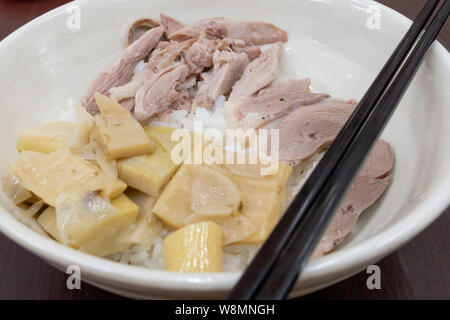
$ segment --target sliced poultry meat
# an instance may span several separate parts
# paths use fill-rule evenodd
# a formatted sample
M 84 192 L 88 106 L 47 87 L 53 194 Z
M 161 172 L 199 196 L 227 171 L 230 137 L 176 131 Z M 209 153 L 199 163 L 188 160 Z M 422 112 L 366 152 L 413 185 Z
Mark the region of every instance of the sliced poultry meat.
M 287 33 L 283 30 L 269 23 L 256 21 L 247 21 L 239 22 L 228 20 L 224 18 L 212 18 L 200 20 L 194 27 L 205 30 L 209 33 L 215 35 L 220 38 L 227 38 L 230 40 L 243 40 L 248 45 L 261 45 L 287 41 Z
M 135 21 L 129 29 L 128 32 L 126 46 L 128 46 L 132 44 L 138 36 L 137 34 L 138 29 L 140 29 L 144 28 L 149 29 L 155 28 L 160 26 L 161 24 L 160 22 L 151 18 L 143 18 Z
M 127 100 L 126 106 L 131 112 L 134 107 L 134 103 L 129 100 L 134 101 L 137 92 L 148 79 L 152 78 L 155 74 L 171 65 L 179 57 L 182 52 L 190 47 L 194 41 L 193 39 L 182 42 L 175 42 L 169 43 L 162 49 L 155 49 L 152 54 L 145 68 L 134 75 L 131 81 L 121 86 L 115 87 L 110 89 L 111 98 L 119 103 L 124 104 L 123 100 Z
M 307 159 L 319 150 L 333 141 L 357 105 L 348 102 L 337 100 L 330 100 L 296 109 L 285 117 L 278 126 L 279 132 L 279 158 L 290 163 Z
M 230 45 L 227 39 L 223 39 L 211 38 L 205 33 L 201 32 L 195 43 L 185 52 L 184 58 L 186 63 L 191 69 L 191 73 L 200 73 L 206 68 L 210 68 L 213 64 L 213 54 L 218 50 L 222 51 L 225 50 L 230 50 Z
M 194 29 L 195 28 L 206 33 L 209 37 L 220 39 L 228 38 L 229 39 L 228 31 L 227 27 L 225 23 L 226 20 L 222 18 L 214 18 L 210 19 L 205 19 L 201 20 L 194 25 Z
M 251 59 L 256 70 L 266 74 L 254 74 L 253 68 L 248 71 L 249 75 L 243 80 L 252 81 L 251 77 L 257 77 L 262 76 L 252 90 L 246 90 L 250 95 L 269 84 L 275 79 L 278 72 L 282 45 L 278 43 L 262 56 L 260 48 L 252 44 L 257 37 L 253 36 L 248 44 L 244 39 L 227 39 L 230 29 L 232 35 L 237 34 L 236 23 L 222 18 L 202 20 L 194 26 L 195 32 L 190 36 L 175 37 L 177 40 L 189 39 L 183 42 L 175 41 L 160 41 L 155 47 L 146 66 L 133 75 L 130 70 L 124 80 L 119 81 L 105 90 L 95 90 L 103 93 L 110 94 L 111 98 L 122 104 L 131 111 L 135 108 L 137 92 L 148 82 L 147 89 L 157 78 L 159 82 L 158 74 L 167 68 L 178 59 L 182 59 L 188 68 L 190 75 L 199 74 L 216 64 L 208 73 L 203 73 L 204 81 L 192 101 L 192 95 L 182 94 L 176 108 L 186 109 L 189 105 L 194 111 L 197 106 L 203 106 L 208 109 L 212 108 L 216 99 L 223 94 L 229 94 L 233 85 L 241 76 L 243 72 L 242 67 L 246 67 Z M 161 26 L 169 39 L 175 39 L 171 35 L 184 32 L 189 28 L 177 20 L 161 13 Z M 252 30 L 270 30 L 281 34 L 277 28 L 265 23 L 251 22 L 246 22 L 241 25 Z M 129 37 L 134 38 L 132 34 L 138 27 L 152 27 L 160 22 L 147 18 L 136 21 L 130 29 Z M 143 100 L 141 91 L 141 110 L 136 112 L 143 116 Z M 242 89 L 238 87 L 236 96 L 243 97 Z M 217 56 L 222 60 L 216 62 L 213 58 L 215 51 Z M 276 38 L 283 41 L 284 36 Z M 136 66 L 137 62 L 133 64 L 133 71 Z M 260 39 L 268 39 L 267 35 Z M 246 55 L 246 60 L 241 53 Z
M 160 41 L 157 45 L 155 49 L 156 50 L 163 50 L 167 48 L 167 47 L 171 45 L 171 42 L 169 41 Z
M 216 51 L 214 58 L 214 67 L 210 72 L 203 74 L 204 80 L 197 93 L 192 105 L 192 111 L 201 106 L 202 108 L 212 109 L 216 100 L 219 96 L 229 94 L 233 85 L 240 77 L 249 63 L 248 56 L 244 53 L 237 53 L 230 51 Z
M 120 86 L 130 81 L 133 76 L 135 68 L 139 61 L 143 60 L 153 49 L 156 46 L 164 32 L 164 28 L 161 26 L 147 31 L 144 35 L 129 46 L 95 79 L 87 93 L 81 102 L 88 112 L 95 115 L 98 111 L 98 107 L 93 96 L 97 92 L 109 96 L 109 90 L 113 87 Z
M 388 143 L 383 140 L 379 140 L 368 157 L 365 163 L 350 187 L 339 209 L 336 213 L 315 250 L 313 254 L 313 258 L 319 257 L 333 250 L 337 245 L 343 241 L 353 228 L 362 212 L 373 204 L 383 193 L 389 185 L 392 179 L 391 174 L 394 162 L 394 154 Z
M 168 39 L 176 41 L 184 41 L 190 39 L 196 39 L 198 38 L 200 34 L 200 30 L 193 27 L 188 26 L 169 34 L 167 37 Z
M 205 67 L 206 68 L 213 66 L 213 51 L 209 46 L 197 41 L 186 51 L 184 58 L 186 63 L 189 67 L 192 73 L 201 73 Z
M 258 46 L 254 45 L 248 45 L 242 40 L 235 40 L 231 41 L 230 46 L 233 51 L 237 53 L 241 53 L 242 52 L 246 53 L 249 59 L 249 61 L 252 61 L 260 56 L 262 51 L 261 50 Z
M 200 34 L 200 30 L 191 26 L 187 26 L 181 22 L 162 13 L 160 15 L 161 22 L 165 28 L 166 32 L 166 35 L 169 40 L 180 41 L 185 41 L 191 39 L 197 39 Z
M 330 96 L 322 93 L 309 93 L 310 79 L 303 79 L 301 80 L 290 80 L 289 82 L 261 90 L 257 96 L 252 96 L 244 100 L 237 111 L 239 125 L 245 129 L 254 128 L 258 128 L 270 122 L 280 118 L 298 107 L 305 106 L 317 103 Z
M 137 120 L 142 123 L 147 123 L 155 116 L 160 115 L 168 111 L 171 106 L 177 101 L 181 93 L 175 88 L 189 76 L 189 68 L 185 63 L 180 63 L 174 66 L 171 66 L 155 74 L 149 79 L 144 84 L 136 93 L 136 98 L 135 115 Z
M 156 52 L 151 56 L 147 65 L 149 69 L 155 72 L 159 71 L 169 66 L 181 56 L 184 51 L 191 47 L 194 42 L 195 41 L 191 39 L 183 42 L 170 42 L 165 48 L 160 51 Z
M 165 31 L 167 36 L 182 29 L 186 27 L 184 24 L 177 20 L 162 13 L 160 15 L 160 19 L 162 24 L 165 28 Z
M 189 81 L 188 79 L 183 83 L 182 83 L 176 87 L 176 89 L 179 94 L 177 100 L 172 104 L 171 109 L 176 110 L 184 110 L 188 112 L 190 112 L 192 107 L 193 98 L 190 94 L 188 89 L 184 89 L 182 88 L 185 83 Z
M 242 101 L 258 92 L 261 89 L 269 85 L 277 78 L 280 67 L 280 62 L 282 51 L 282 46 L 280 42 L 278 42 L 265 51 L 257 58 L 250 63 L 246 68 L 241 78 L 236 83 L 233 88 L 229 98 L 230 102 L 238 101 Z
M 285 31 L 269 23 L 257 21 L 233 21 L 220 17 L 216 18 L 202 19 L 192 26 L 186 26 L 180 22 L 164 15 L 161 15 L 162 24 L 166 26 L 167 34 L 168 39 L 172 40 L 183 41 L 189 39 L 197 39 L 203 31 L 210 37 L 221 39 L 227 38 L 231 41 L 238 40 L 244 41 L 246 45 L 251 46 L 270 44 L 278 42 L 286 42 L 288 37 Z
M 357 103 L 353 101 L 348 102 L 337 100 L 327 100 L 316 104 L 299 108 L 286 116 L 278 126 L 280 139 L 279 144 L 279 155 L 281 159 L 295 165 L 312 156 L 333 141 L 355 108 Z M 394 155 L 390 145 L 381 139 L 375 146 L 351 186 L 338 211 L 337 211 L 315 251 L 313 257 L 319 257 L 330 251 L 343 241 L 356 223 L 359 215 L 379 198 L 391 182 L 391 172 L 394 161 Z

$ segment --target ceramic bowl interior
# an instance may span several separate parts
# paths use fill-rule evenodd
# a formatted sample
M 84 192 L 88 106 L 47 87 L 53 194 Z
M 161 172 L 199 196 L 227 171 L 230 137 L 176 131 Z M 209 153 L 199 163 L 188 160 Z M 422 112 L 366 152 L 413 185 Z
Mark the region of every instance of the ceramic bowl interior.
M 75 2 L 50 12 L 18 30 L 0 43 L 0 128 L 2 156 L 0 160 L 0 173 L 4 175 L 9 164 L 16 159 L 15 141 L 22 129 L 56 119 L 73 119 L 72 105 L 77 103 L 88 88 L 92 80 L 124 46 L 126 30 L 135 19 L 144 16 L 158 17 L 161 11 L 190 24 L 203 17 L 223 16 L 235 20 L 261 20 L 271 22 L 288 31 L 289 41 L 284 47 L 282 75 L 295 78 L 310 77 L 315 90 L 326 92 L 336 97 L 360 99 L 409 26 L 411 21 L 392 10 L 368 0 L 294 0 L 272 1 L 229 0 L 220 2 L 203 0 L 154 1 L 138 0 L 131 1 L 86 0 Z M 406 242 L 433 221 L 446 207 L 450 201 L 450 129 L 448 122 L 450 118 L 449 100 L 450 66 L 449 53 L 437 42 L 430 51 L 395 114 L 383 133 L 383 138 L 392 145 L 396 155 L 393 183 L 381 199 L 363 214 L 353 232 L 335 252 L 309 264 L 294 289 L 293 296 L 316 290 L 345 278 L 363 269 Z M 222 297 L 238 278 L 239 273 L 215 274 L 180 274 L 150 270 L 121 265 L 66 248 L 46 238 L 19 222 L 11 215 L 13 208 L 2 192 L 0 198 L 0 230 L 10 238 L 61 269 L 70 264 L 80 264 L 84 280 L 113 292 L 136 298 L 160 297 L 181 298 Z M 72 20 L 78 13 L 80 18 L 80 29 Z

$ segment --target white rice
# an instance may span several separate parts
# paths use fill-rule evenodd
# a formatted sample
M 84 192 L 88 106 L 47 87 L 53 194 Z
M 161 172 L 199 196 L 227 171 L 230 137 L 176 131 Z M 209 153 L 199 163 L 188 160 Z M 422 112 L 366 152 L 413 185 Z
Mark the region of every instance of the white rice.
M 164 269 L 164 263 L 162 247 L 164 238 L 164 235 L 168 235 L 168 230 L 165 230 L 162 235 L 156 238 L 150 248 L 148 248 L 142 245 L 132 245 L 128 247 L 121 252 L 108 256 L 105 258 L 124 264 L 139 266 L 151 269 Z
M 258 245 L 229 245 L 224 248 L 223 259 L 223 272 L 229 272 L 242 271 L 251 261 L 258 251 L 259 247 Z
M 156 239 L 150 250 L 140 245 L 133 245 L 127 248 L 123 251 L 109 256 L 107 258 L 123 264 L 138 266 L 158 270 L 164 270 L 164 261 L 162 248 L 163 238 L 161 237 Z M 243 270 L 251 261 L 257 252 L 259 247 L 256 245 L 229 245 L 224 247 L 223 260 L 223 272 L 234 272 Z
M 217 100 L 213 109 L 214 110 L 210 110 L 200 107 L 196 109 L 195 113 L 190 114 L 185 110 L 174 110 L 164 120 L 158 119 L 150 123 L 151 126 L 162 126 L 176 128 L 183 128 L 192 131 L 194 130 L 194 122 L 201 122 L 202 126 L 202 130 L 213 128 L 221 130 L 224 134 L 227 126 L 224 114 L 224 107 L 225 97 L 221 95 Z

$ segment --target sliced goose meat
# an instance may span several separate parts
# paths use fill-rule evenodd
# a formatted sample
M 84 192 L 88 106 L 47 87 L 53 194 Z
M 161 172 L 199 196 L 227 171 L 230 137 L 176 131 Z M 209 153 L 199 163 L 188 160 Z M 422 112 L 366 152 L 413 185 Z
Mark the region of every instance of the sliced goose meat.
M 228 21 L 223 18 L 213 18 L 209 19 L 204 19 L 199 21 L 194 27 L 195 28 L 202 31 L 206 33 L 208 37 L 220 39 L 229 38 L 228 29 L 226 23 Z
M 196 39 L 198 38 L 200 34 L 200 30 L 197 29 L 193 27 L 188 26 L 170 34 L 167 37 L 168 39 L 176 41 L 185 41 L 189 39 Z
M 201 20 L 193 26 L 186 26 L 181 29 L 182 23 L 177 24 L 176 31 L 168 32 L 168 39 L 182 41 L 189 39 L 197 39 L 201 32 L 205 32 L 209 37 L 220 39 L 226 38 L 230 40 L 243 40 L 248 45 L 259 45 L 270 44 L 278 42 L 287 42 L 287 32 L 269 23 L 256 21 L 242 21 L 244 22 L 231 21 L 224 18 L 210 18 Z M 162 20 L 163 24 L 166 23 Z
M 279 154 L 280 160 L 291 162 L 302 160 L 308 158 L 321 148 L 332 142 L 347 120 L 357 105 L 337 100 L 331 100 L 300 108 L 287 115 L 279 125 Z
M 137 91 L 136 98 L 135 115 L 137 120 L 142 123 L 147 123 L 155 116 L 166 112 L 178 100 L 180 93 L 175 88 L 189 76 L 189 67 L 183 63 L 180 63 L 175 66 L 171 66 L 156 74 L 144 83 L 144 85 Z
M 173 33 L 178 31 L 186 27 L 184 24 L 177 20 L 162 13 L 160 15 L 160 19 L 162 24 L 165 28 L 166 32 L 167 37 L 168 36 Z
M 251 62 L 246 68 L 240 80 L 236 82 L 229 97 L 229 101 L 242 101 L 256 93 L 261 89 L 271 84 L 275 80 L 278 75 L 280 67 L 280 62 L 282 51 L 282 47 L 281 43 L 277 43 L 263 52 L 259 57 Z
M 231 49 L 235 52 L 237 53 L 241 53 L 242 52 L 246 53 L 248 57 L 250 62 L 257 58 L 261 55 L 261 50 L 258 46 L 252 45 L 248 45 L 242 40 L 233 40 L 230 44 Z
M 193 45 L 194 41 L 193 39 L 189 39 L 189 40 L 181 42 L 177 42 L 173 41 L 166 47 L 162 50 L 152 55 L 148 63 L 148 68 L 152 69 L 155 73 L 167 67 L 179 58 L 180 58 L 183 52 L 187 50 Z
M 299 107 L 317 103 L 330 96 L 322 93 L 308 93 L 310 82 L 309 78 L 301 80 L 292 80 L 286 83 L 273 87 L 261 90 L 258 96 L 250 97 L 241 104 L 238 110 L 238 119 L 241 125 L 245 129 L 254 128 L 258 128 L 285 115 L 289 112 Z
M 201 73 L 203 69 L 211 67 L 213 64 L 213 55 L 216 50 L 229 50 L 230 48 L 228 40 L 224 39 L 218 40 L 220 39 L 212 38 L 208 37 L 206 33 L 202 31 L 196 41 L 186 52 L 184 59 L 186 63 L 191 69 L 191 73 Z
M 219 50 L 224 51 L 222 50 L 230 51 L 230 42 L 226 39 L 220 39 L 208 36 L 208 34 L 203 31 L 201 31 L 197 40 L 197 42 L 201 43 L 203 45 L 212 53 L 213 53 L 217 50 Z
M 162 50 L 166 49 L 167 47 L 171 45 L 171 42 L 169 41 L 160 41 L 157 45 L 155 49 Z
M 313 258 L 317 258 L 334 249 L 350 232 L 356 223 L 358 218 L 362 212 L 373 204 L 383 193 L 389 185 L 391 181 L 391 172 L 394 162 L 394 154 L 388 143 L 382 140 L 379 140 L 368 157 L 365 163 L 352 184 L 336 214 L 327 228 L 323 236 L 313 254 Z
M 139 29 L 152 29 L 160 26 L 161 24 L 160 22 L 151 18 L 141 18 L 143 19 L 136 20 L 129 29 L 128 32 L 126 46 L 130 46 L 139 36 L 137 30 Z
M 85 97 L 82 98 L 81 103 L 89 113 L 94 114 L 98 113 L 98 107 L 93 96 L 97 92 L 109 96 L 109 90 L 113 87 L 120 86 L 130 81 L 133 76 L 135 68 L 138 62 L 144 59 L 156 45 L 159 41 L 164 32 L 164 28 L 161 26 L 148 31 L 140 38 L 125 49 L 94 81 L 87 93 Z
M 259 45 L 270 44 L 278 42 L 287 42 L 287 32 L 269 23 L 256 21 L 249 21 L 237 22 L 228 20 L 224 18 L 211 18 L 209 19 L 203 19 L 197 23 L 196 27 L 204 30 L 208 30 L 208 33 L 212 34 L 219 38 L 227 38 L 230 40 L 243 40 L 248 45 Z
M 211 67 L 213 64 L 212 52 L 211 48 L 204 44 L 197 41 L 186 51 L 184 58 L 186 63 L 190 69 L 192 74 L 201 73 L 205 67 L 206 68 Z
M 171 109 L 176 110 L 186 110 L 187 112 L 191 111 L 193 101 L 198 90 L 196 87 L 197 85 L 197 75 L 195 74 L 190 76 L 183 82 L 177 85 L 176 89 L 179 93 L 178 99 L 171 107 Z
M 185 90 L 194 89 L 194 88 L 197 84 L 197 75 L 191 75 L 191 76 L 177 86 L 177 90 Z
M 185 110 L 189 113 L 192 107 L 192 103 L 193 99 L 192 98 L 189 94 L 188 90 L 184 89 L 178 89 L 177 87 L 177 92 L 179 92 L 178 98 L 172 106 L 171 108 L 174 110 Z
M 211 71 L 203 75 L 204 81 L 197 93 L 192 105 L 192 113 L 199 106 L 209 109 L 213 108 L 215 102 L 219 96 L 229 94 L 233 85 L 240 77 L 249 63 L 248 56 L 244 53 L 237 53 L 230 51 L 216 51 L 214 58 L 214 66 Z
M 121 104 L 123 100 L 135 97 L 137 92 L 142 86 L 147 79 L 151 78 L 155 74 L 171 65 L 180 55 L 185 50 L 191 46 L 194 40 L 188 40 L 184 42 L 170 42 L 163 50 L 155 49 L 153 52 L 145 68 L 133 76 L 132 80 L 124 85 L 110 89 L 111 98 Z M 131 106 L 131 101 L 126 105 Z

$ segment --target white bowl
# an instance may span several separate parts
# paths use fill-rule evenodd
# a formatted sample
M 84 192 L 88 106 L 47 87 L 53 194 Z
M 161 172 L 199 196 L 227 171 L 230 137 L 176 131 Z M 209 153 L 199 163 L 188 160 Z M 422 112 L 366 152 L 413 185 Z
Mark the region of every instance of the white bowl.
M 360 98 L 410 25 L 411 21 L 394 11 L 368 0 L 253 1 L 245 0 L 210 1 L 204 0 L 154 1 L 140 0 L 131 1 L 86 0 L 75 2 L 56 9 L 31 22 L 0 42 L 0 127 L 2 155 L 0 162 L 0 173 L 4 174 L 8 165 L 16 159 L 15 141 L 21 129 L 56 119 L 66 119 L 72 117 L 70 105 L 79 100 L 95 76 L 123 47 L 127 27 L 137 18 L 143 16 L 157 17 L 162 11 L 189 24 L 203 17 L 223 16 L 233 19 L 257 19 L 272 22 L 288 31 L 290 41 L 284 46 L 283 73 L 288 76 L 310 77 L 314 88 L 342 98 Z M 339 249 L 323 258 L 310 263 L 293 289 L 292 296 L 297 296 L 325 287 L 357 273 L 396 249 L 416 235 L 438 217 L 450 202 L 450 103 L 450 54 L 439 44 L 435 43 L 383 135 L 392 145 L 397 155 L 393 183 L 382 198 L 362 216 L 356 228 Z M 117 294 L 135 298 L 223 298 L 239 277 L 240 273 L 202 274 L 185 274 L 156 271 L 123 265 L 84 254 L 63 246 L 42 236 L 16 220 L 11 214 L 12 206 L 2 192 L 0 199 L 0 230 L 13 240 L 61 270 L 72 264 L 80 265 L 83 280 Z M 79 12 L 81 19 L 80 29 L 76 30 L 76 16 Z

